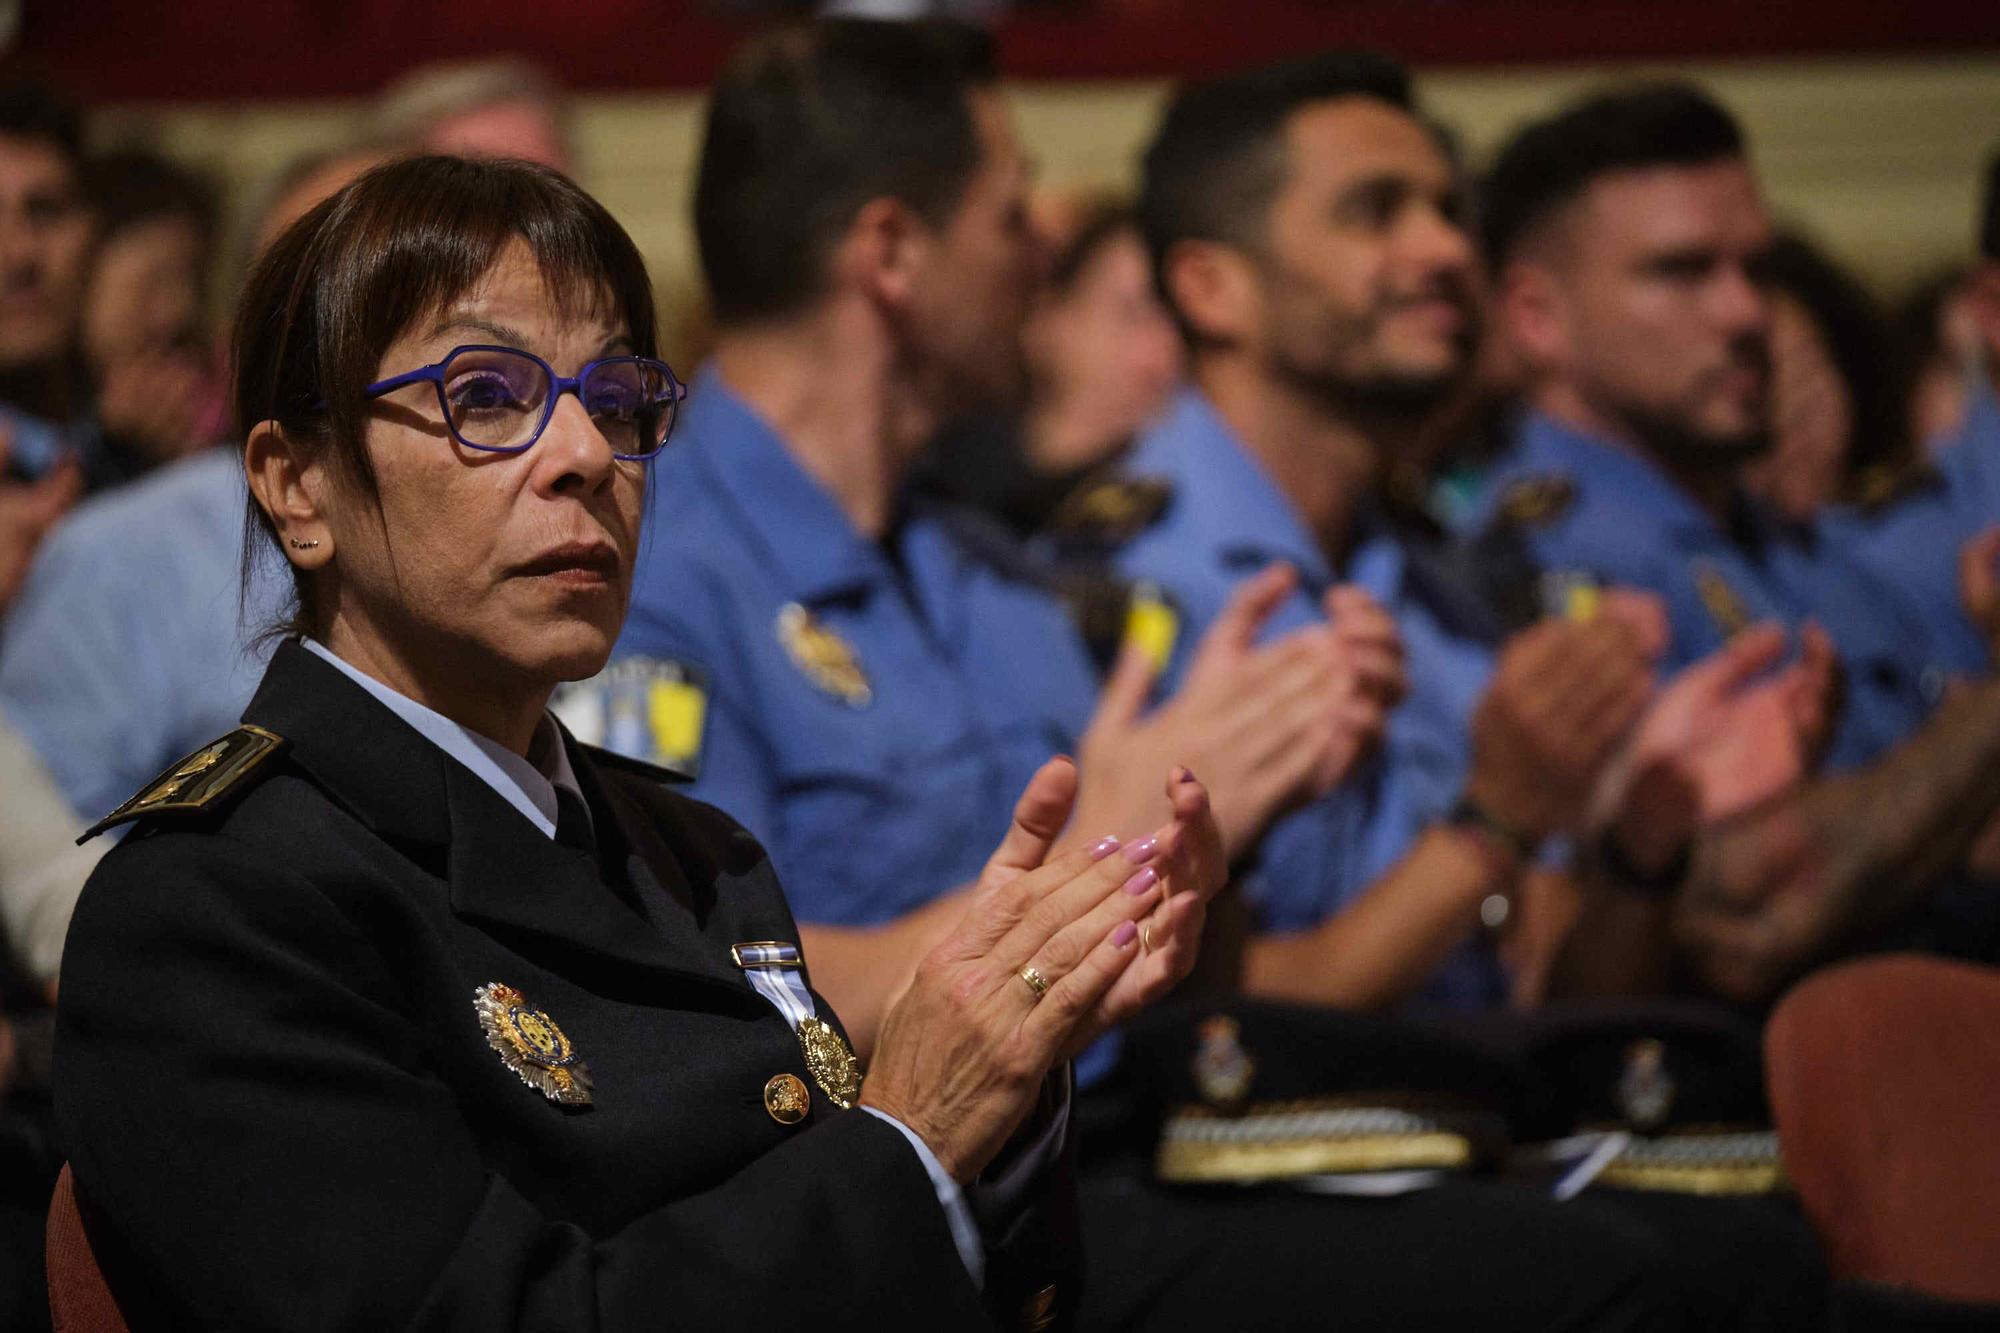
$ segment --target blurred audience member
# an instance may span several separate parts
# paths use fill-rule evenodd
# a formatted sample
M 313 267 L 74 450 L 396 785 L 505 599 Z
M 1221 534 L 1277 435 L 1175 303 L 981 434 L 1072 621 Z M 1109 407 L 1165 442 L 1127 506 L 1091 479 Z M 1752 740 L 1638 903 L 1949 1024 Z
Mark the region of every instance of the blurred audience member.
M 934 446 L 919 483 L 990 512 L 1021 534 L 1037 532 L 1084 478 L 1128 447 L 1135 433 L 1162 409 L 1181 372 L 1181 348 L 1171 322 L 1155 293 L 1143 244 L 1129 212 L 1101 207 L 1057 251 L 1048 279 L 1021 332 L 1028 380 L 1024 403 L 990 411 L 951 427 Z
M 1989 368 L 2000 364 L 2000 165 L 1988 173 L 1979 244 L 1980 257 L 1949 300 L 1958 310 L 1937 320 L 1962 322 L 1963 332 L 1941 334 L 1964 342 L 1948 359 L 1956 363 L 1957 425 L 1943 434 L 1917 439 L 1869 471 L 1852 507 L 1835 515 L 1829 529 L 1864 565 L 1892 582 L 1921 614 L 1949 670 L 1974 677 L 1990 670 L 1994 662 L 1984 603 L 1969 605 L 1965 576 L 1983 589 L 1991 569 L 1962 570 L 1965 560 L 1990 561 L 1991 547 L 1977 542 L 1977 535 L 2000 522 L 2000 408 Z M 1941 377 L 1929 391 L 1940 392 Z
M 8 481 L 32 480 L 66 467 L 80 467 L 93 488 L 124 475 L 101 450 L 91 416 L 88 377 L 75 352 L 94 227 L 81 182 L 82 124 L 77 110 L 38 83 L 12 82 L 0 86 L 0 423 L 9 433 Z
M 1499 155 L 1485 195 L 1486 244 L 1495 270 L 1497 316 L 1531 372 L 1530 411 L 1494 475 L 1489 515 L 1547 573 L 1569 584 L 1621 583 L 1653 590 L 1670 609 L 1669 661 L 1679 666 L 1715 651 L 1756 621 L 1778 621 L 1812 644 L 1811 623 L 1824 624 L 1842 660 L 1844 691 L 1827 746 L 1830 765 L 1844 772 L 1689 836 L 1684 855 L 1654 858 L 1672 898 L 1657 896 L 1697 977 L 1727 996 L 1760 1002 L 1809 965 L 1865 940 L 1894 936 L 1983 955 L 2000 947 L 1994 897 L 1939 892 L 2000 800 L 2000 682 L 1989 682 L 1939 709 L 1947 658 L 1903 589 L 1874 575 L 1840 542 L 1777 522 L 1741 491 L 1744 470 L 1768 448 L 1771 304 L 1765 271 L 1773 234 L 1738 125 L 1704 93 L 1680 84 L 1603 93 L 1522 130 Z
M 385 90 L 372 118 L 372 139 L 385 145 L 413 150 L 529 160 L 570 174 L 574 161 L 564 92 L 541 68 L 520 59 L 497 59 L 433 65 L 411 72 Z
M 0 720 L 0 922 L 14 963 L 53 995 L 69 918 L 85 880 L 106 847 L 100 840 L 79 847 L 76 840 L 86 826 L 62 798 L 31 748 Z
M 204 740 L 232 728 L 261 673 L 266 652 L 256 637 L 283 604 L 286 583 L 280 571 L 257 565 L 247 597 L 239 598 L 246 485 L 235 448 L 208 449 L 80 508 L 45 545 L 0 632 L 0 712 L 41 759 L 71 808 L 93 820 Z M 252 234 L 270 238 L 383 155 L 356 151 L 308 157 L 281 175 Z M 132 533 L 158 534 L 143 558 L 133 558 Z
M 1789 521 L 1807 523 L 1850 490 L 1850 480 L 1903 455 L 1903 424 L 1895 396 L 1893 350 L 1883 315 L 1862 285 L 1801 236 L 1783 235 L 1775 239 L 1766 257 L 1764 273 L 1771 283 L 1771 440 L 1769 453 L 1744 468 L 1744 488 Z
M 1964 425 L 1968 386 L 1989 373 L 1983 339 L 1973 313 L 1969 283 L 1971 268 L 1955 265 L 1918 283 L 1906 296 L 1895 314 L 1894 331 L 1898 355 L 1899 397 L 1905 403 L 1907 440 L 1925 449 L 1955 436 Z
M 259 210 L 251 239 L 251 259 L 320 201 L 331 196 L 362 173 L 392 156 L 388 150 L 366 145 L 307 154 L 288 165 L 267 188 L 264 206 Z
M 1646 588 L 1663 597 L 1671 620 L 1667 664 L 1677 669 L 1713 652 L 1749 623 L 1822 621 L 1848 662 L 1849 690 L 1833 756 L 1846 766 L 1870 757 L 1907 735 L 1938 702 L 1942 678 L 1930 641 L 1909 605 L 1842 555 L 1775 528 L 1767 509 L 1743 503 L 1743 474 L 1770 450 L 1772 303 L 1768 270 L 1773 234 L 1738 127 L 1728 113 L 1691 86 L 1663 85 L 1605 94 L 1522 131 L 1499 157 L 1487 186 L 1485 222 L 1496 279 L 1496 316 L 1530 371 L 1529 410 L 1489 482 L 1487 517 L 1514 530 L 1541 565 L 1557 574 Z
M 1129 443 L 1131 437 L 1160 411 L 1183 369 L 1179 339 L 1152 282 L 1149 261 L 1134 219 L 1123 210 L 1106 210 L 1087 222 L 1056 257 L 1045 292 L 1030 313 L 1023 332 L 1029 381 L 1028 417 L 1022 439 L 1028 463 L 1041 474 L 1076 473 L 1094 466 Z
M 85 167 L 86 192 L 97 218 L 98 236 L 82 313 L 81 349 L 96 386 L 99 426 L 113 449 L 153 463 L 167 462 L 220 440 L 228 424 L 219 355 L 205 325 L 209 274 L 214 256 L 216 201 L 212 186 L 192 172 L 149 152 L 123 151 L 92 159 Z
M 0 617 L 6 614 L 28 573 L 42 541 L 83 490 L 81 470 L 71 461 L 60 462 L 32 480 L 19 477 L 12 468 L 12 428 L 0 423 Z

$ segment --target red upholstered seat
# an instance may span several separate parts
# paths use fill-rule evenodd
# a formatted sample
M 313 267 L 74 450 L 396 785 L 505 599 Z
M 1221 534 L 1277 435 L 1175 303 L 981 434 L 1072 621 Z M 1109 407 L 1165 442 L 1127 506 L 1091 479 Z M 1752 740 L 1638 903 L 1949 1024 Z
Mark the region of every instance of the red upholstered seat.
M 102 1273 L 84 1224 L 70 1168 L 65 1164 L 58 1178 L 49 1212 L 46 1235 L 46 1265 L 54 1333 L 127 1333 L 127 1322 Z
M 1771 1104 L 1788 1168 L 1838 1279 L 1889 1284 L 1950 1301 L 2000 1303 L 2000 970 L 1921 956 L 1890 955 L 1836 966 L 1806 979 L 1777 1006 L 1766 1034 L 1766 1068 Z

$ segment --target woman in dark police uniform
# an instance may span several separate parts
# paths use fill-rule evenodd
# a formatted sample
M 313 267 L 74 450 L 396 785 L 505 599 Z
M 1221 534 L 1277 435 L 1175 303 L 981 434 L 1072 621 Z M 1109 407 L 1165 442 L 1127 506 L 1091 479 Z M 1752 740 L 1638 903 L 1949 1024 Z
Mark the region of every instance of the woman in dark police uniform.
M 1075 784 L 1062 760 L 1036 776 L 967 916 L 891 1013 L 864 1083 L 832 1014 L 809 990 L 791 915 L 760 847 L 724 814 L 664 788 L 665 774 L 574 743 L 544 709 L 554 685 L 601 669 L 626 611 L 649 456 L 665 443 L 682 389 L 655 356 L 655 319 L 642 260 L 609 214 L 561 176 L 522 165 L 419 157 L 379 168 L 309 214 L 272 246 L 249 277 L 235 336 L 254 540 L 291 561 L 299 608 L 239 729 L 188 757 L 98 825 L 133 824 L 84 891 L 66 950 L 59 1023 L 56 1106 L 86 1220 L 111 1285 L 138 1327 L 583 1329 L 1033 1323 L 1068 1304 L 1049 1284 L 1066 1259 L 1051 1222 L 1067 1115 L 1063 1059 L 1183 976 L 1222 866 L 1205 795 L 1184 769 L 1169 777 L 1156 837 L 1055 850 Z

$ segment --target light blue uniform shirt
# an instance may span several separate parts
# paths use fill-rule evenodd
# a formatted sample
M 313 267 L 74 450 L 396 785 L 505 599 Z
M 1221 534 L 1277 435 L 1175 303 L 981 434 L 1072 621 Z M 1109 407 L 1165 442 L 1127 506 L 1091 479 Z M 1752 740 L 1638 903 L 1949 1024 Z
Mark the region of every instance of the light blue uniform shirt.
M 1566 480 L 1571 496 L 1540 521 L 1515 524 L 1535 563 L 1546 571 L 1649 591 L 1663 599 L 1671 626 L 1663 676 L 1718 650 L 1741 625 L 1772 620 L 1795 629 L 1810 618 L 1825 627 L 1841 658 L 1846 689 L 1827 757 L 1830 767 L 1843 768 L 1866 762 L 1911 734 L 1941 698 L 1949 666 L 1908 601 L 1816 528 L 1791 527 L 1744 500 L 1733 532 L 1724 528 L 1653 462 L 1625 449 L 1589 437 L 1541 414 L 1525 414 L 1510 448 L 1493 464 L 1475 523 L 1489 523 L 1516 481 Z
M 1181 621 L 1164 686 L 1176 689 L 1195 647 L 1239 583 L 1274 562 L 1289 562 L 1300 574 L 1299 584 L 1263 629 L 1266 639 L 1324 620 L 1322 597 L 1337 581 L 1359 584 L 1394 616 L 1404 640 L 1411 692 L 1390 718 L 1383 754 L 1333 793 L 1281 819 L 1263 838 L 1242 886 L 1265 931 L 1298 931 L 1336 915 L 1407 854 L 1420 833 L 1450 812 L 1469 770 L 1470 717 L 1492 674 L 1493 650 L 1412 563 L 1424 557 L 1378 519 L 1368 518 L 1343 568 L 1334 570 L 1290 502 L 1198 391 L 1184 388 L 1165 417 L 1141 437 L 1126 465 L 1131 474 L 1171 482 L 1173 497 L 1160 519 L 1124 546 L 1117 561 L 1120 574 L 1157 583 L 1176 605 Z M 1504 994 L 1498 962 L 1483 942 L 1468 938 L 1440 967 L 1417 1000 L 1455 1007 L 1484 1007 Z
M 87 821 L 109 811 L 176 760 L 233 727 L 253 692 L 268 653 L 249 648 L 238 601 L 246 486 L 236 451 L 220 448 L 166 468 L 81 504 L 46 540 L 0 635 L 0 710 L 40 756 L 71 806 Z M 267 562 L 252 585 L 248 624 L 259 627 L 279 614 L 291 592 L 284 571 Z
M 762 420 L 710 370 L 698 377 L 672 446 L 655 461 L 644 540 L 628 622 L 606 674 L 568 692 L 557 711 L 578 734 L 674 767 L 684 756 L 662 752 L 643 729 L 618 725 L 620 690 L 648 679 L 698 679 L 707 693 L 696 779 L 685 790 L 741 821 L 766 847 L 800 921 L 863 928 L 892 921 L 974 880 L 1008 828 L 1015 803 L 1033 772 L 1056 752 L 1071 752 L 1096 702 L 1096 674 L 1063 609 L 1044 589 L 975 557 L 931 510 L 912 509 L 885 544 L 865 538 Z M 1099 1056 L 1080 1072 L 1095 1076 L 1107 1057 Z
M 1958 560 L 1961 545 L 1982 530 L 2000 522 L 2000 405 L 1983 376 L 1970 394 L 1966 421 L 1958 433 L 1934 452 L 1932 476 L 1880 508 L 1833 510 L 1826 526 L 1831 538 L 1844 544 L 1860 563 L 1896 586 L 1922 619 L 1952 672 L 1967 675 L 1982 675 L 1992 668 L 1986 643 L 1967 617 L 1959 591 Z

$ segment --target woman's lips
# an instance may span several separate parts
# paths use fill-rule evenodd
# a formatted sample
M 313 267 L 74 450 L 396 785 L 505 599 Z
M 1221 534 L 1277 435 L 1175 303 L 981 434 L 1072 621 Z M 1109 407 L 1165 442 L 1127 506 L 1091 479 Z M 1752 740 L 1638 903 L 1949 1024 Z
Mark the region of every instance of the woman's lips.
M 513 572 L 518 576 L 550 578 L 558 583 L 583 587 L 608 585 L 616 579 L 619 567 L 616 552 L 609 544 L 598 542 L 575 542 L 552 548 L 517 566 Z

